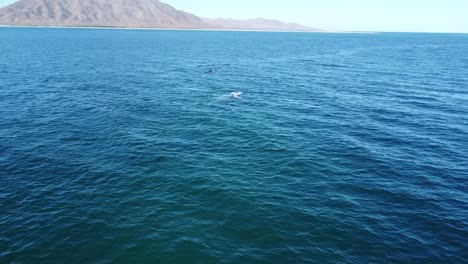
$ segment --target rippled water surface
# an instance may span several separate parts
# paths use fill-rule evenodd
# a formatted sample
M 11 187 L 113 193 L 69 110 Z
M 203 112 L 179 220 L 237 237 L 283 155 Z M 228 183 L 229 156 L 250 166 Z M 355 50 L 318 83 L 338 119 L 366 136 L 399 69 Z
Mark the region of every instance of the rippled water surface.
M 0 263 L 390 263 L 468 263 L 468 35 L 430 34 L 327 34 L 65 29 L 0 28 Z M 240 99 L 231 98 L 230 93 L 243 92 Z

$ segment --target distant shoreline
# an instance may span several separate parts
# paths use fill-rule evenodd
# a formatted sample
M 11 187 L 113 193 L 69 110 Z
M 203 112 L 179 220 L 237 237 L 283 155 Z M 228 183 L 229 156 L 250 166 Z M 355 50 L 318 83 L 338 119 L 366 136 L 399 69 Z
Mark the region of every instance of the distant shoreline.
M 56 28 L 65 29 L 69 28 L 74 29 L 104 29 L 127 30 L 143 30 L 166 31 L 202 31 L 225 32 L 256 32 L 289 33 L 312 33 L 345 34 L 371 34 L 394 33 L 423 34 L 461 34 L 466 35 L 468 32 L 409 32 L 401 31 L 403 32 L 393 31 L 350 31 L 328 30 L 306 31 L 282 30 L 256 30 L 238 29 L 206 28 L 207 29 L 199 28 L 151 28 L 125 27 L 91 26 L 48 26 L 30 25 L 26 26 L 12 25 L 0 25 L 0 28 Z
M 149 28 L 127 27 L 98 26 L 51 26 L 29 25 L 25 26 L 15 25 L 0 25 L 0 28 L 54 28 L 65 29 L 69 28 L 76 29 L 104 29 L 127 30 L 143 30 L 166 31 L 198 31 L 231 32 L 256 32 L 289 33 L 316 33 L 351 34 L 378 34 L 382 32 L 355 31 L 337 31 L 319 30 L 315 31 L 275 30 L 268 30 L 233 29 L 227 29 L 205 28 L 207 29 L 199 28 Z

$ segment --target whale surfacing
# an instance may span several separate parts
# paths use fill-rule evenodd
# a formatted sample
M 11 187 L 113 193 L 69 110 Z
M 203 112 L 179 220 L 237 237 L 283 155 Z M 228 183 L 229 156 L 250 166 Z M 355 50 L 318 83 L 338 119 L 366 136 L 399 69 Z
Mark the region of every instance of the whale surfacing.
M 242 94 L 244 93 L 240 92 L 232 92 L 231 91 L 230 96 L 235 99 L 240 99 Z

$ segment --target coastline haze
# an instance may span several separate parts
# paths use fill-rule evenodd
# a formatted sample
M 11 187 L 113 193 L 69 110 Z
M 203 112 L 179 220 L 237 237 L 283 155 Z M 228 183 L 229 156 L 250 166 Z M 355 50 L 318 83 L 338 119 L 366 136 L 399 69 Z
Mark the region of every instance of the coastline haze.
M 284 21 L 303 24 L 311 27 L 329 30 L 358 31 L 381 31 L 404 32 L 443 32 L 468 33 L 468 20 L 464 12 L 468 9 L 468 2 L 455 0 L 441 1 L 404 1 L 400 0 L 394 1 L 372 1 L 368 0 L 360 1 L 355 0 L 349 1 L 340 0 L 320 1 L 293 0 L 285 2 L 260 0 L 254 1 L 240 0 L 234 5 L 229 0 L 220 0 L 215 2 L 204 0 L 199 1 L 187 0 L 166 0 L 165 2 L 178 9 L 211 19 L 219 18 L 248 19 L 262 17 L 262 18 L 277 19 Z M 4 6 L 15 2 L 10 0 L 0 0 L 0 6 Z
M 297 24 L 268 19 L 253 19 L 243 20 L 221 19 L 208 19 L 183 11 L 163 2 L 156 0 L 102 0 L 98 1 L 90 0 L 71 1 L 61 0 L 20 0 L 11 5 L 0 9 L 0 25 L 9 26 L 36 26 L 69 27 L 96 27 L 129 28 L 172 29 L 201 29 L 224 30 L 249 30 L 272 31 L 318 31 L 318 29 Z

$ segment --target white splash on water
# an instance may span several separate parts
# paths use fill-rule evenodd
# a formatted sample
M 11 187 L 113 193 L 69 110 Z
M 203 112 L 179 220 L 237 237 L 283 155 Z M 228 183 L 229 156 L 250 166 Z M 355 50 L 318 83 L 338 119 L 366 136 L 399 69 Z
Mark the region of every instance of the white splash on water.
M 223 101 L 227 100 L 238 99 L 242 99 L 243 92 L 230 92 L 232 93 L 222 95 L 217 97 L 216 99 L 219 100 Z
M 240 92 L 231 92 L 230 95 L 232 98 L 237 99 L 241 99 L 241 95 L 244 93 Z

